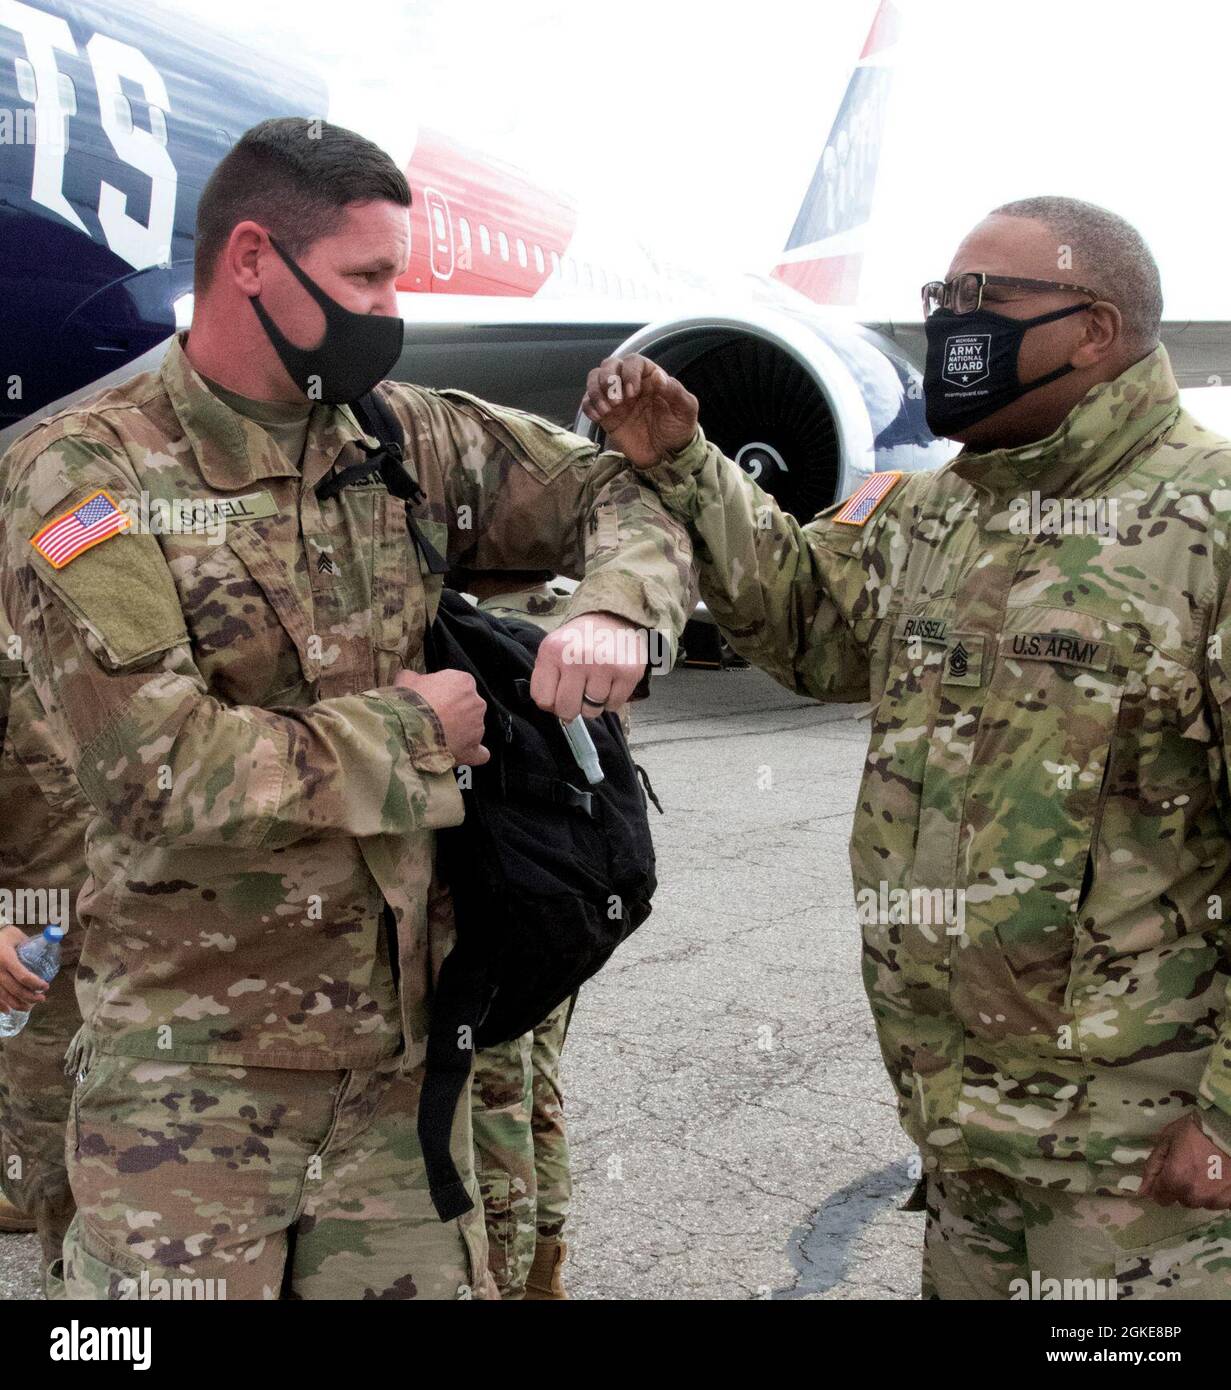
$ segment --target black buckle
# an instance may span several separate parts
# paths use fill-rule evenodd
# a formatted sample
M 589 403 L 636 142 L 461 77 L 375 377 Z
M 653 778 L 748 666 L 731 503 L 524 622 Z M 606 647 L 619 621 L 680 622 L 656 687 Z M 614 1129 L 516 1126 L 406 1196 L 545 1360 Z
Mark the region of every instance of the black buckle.
M 340 470 L 332 471 L 319 482 L 314 490 L 317 500 L 322 502 L 336 497 L 342 489 L 366 481 L 381 471 L 381 464 L 374 458 L 368 458 L 363 462 Z

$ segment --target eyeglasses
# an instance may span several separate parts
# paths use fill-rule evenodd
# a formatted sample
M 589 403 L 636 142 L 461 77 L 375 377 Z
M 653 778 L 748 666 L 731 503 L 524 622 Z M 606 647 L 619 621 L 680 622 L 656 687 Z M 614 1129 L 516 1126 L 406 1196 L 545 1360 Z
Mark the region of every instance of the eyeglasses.
M 1072 283 L 993 275 L 977 272 L 965 272 L 946 282 L 934 281 L 926 283 L 922 288 L 923 311 L 925 319 L 938 309 L 947 309 L 961 315 L 972 313 L 981 307 L 984 287 L 989 285 L 1036 291 L 1064 290 L 1086 294 L 1096 301 L 1103 298 L 1097 291 Z

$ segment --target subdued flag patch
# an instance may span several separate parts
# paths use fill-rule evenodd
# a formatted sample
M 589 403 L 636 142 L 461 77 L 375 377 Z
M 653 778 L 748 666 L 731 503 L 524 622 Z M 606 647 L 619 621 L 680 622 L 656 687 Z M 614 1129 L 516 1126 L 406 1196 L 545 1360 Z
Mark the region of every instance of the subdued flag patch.
M 903 476 L 902 471 L 886 471 L 873 474 L 856 493 L 849 498 L 834 518 L 836 522 L 859 526 L 865 525 L 879 505 Z
M 56 569 L 62 568 L 77 556 L 97 544 L 127 529 L 130 523 L 127 515 L 119 509 L 105 490 L 99 490 L 76 507 L 58 517 L 40 529 L 30 543 Z

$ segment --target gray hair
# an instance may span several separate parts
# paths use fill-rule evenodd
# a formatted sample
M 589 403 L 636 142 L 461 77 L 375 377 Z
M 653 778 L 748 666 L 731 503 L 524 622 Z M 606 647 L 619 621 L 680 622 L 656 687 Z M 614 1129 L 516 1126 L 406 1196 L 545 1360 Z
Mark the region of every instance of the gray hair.
M 1149 352 L 1157 345 L 1163 305 L 1159 271 L 1153 255 L 1140 233 L 1120 216 L 1100 206 L 1073 198 L 1058 196 L 1038 196 L 1009 202 L 993 209 L 993 214 L 1031 219 L 1046 224 L 1057 236 L 1058 244 L 1070 248 L 1078 260 L 1073 277 L 1083 281 L 1121 311 L 1126 345 Z

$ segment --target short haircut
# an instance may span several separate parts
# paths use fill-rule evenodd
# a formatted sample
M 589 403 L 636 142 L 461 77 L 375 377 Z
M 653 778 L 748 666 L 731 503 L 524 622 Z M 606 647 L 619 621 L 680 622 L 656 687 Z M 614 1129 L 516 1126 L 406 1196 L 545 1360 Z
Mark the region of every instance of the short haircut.
M 408 208 L 412 199 L 406 178 L 386 152 L 360 134 L 318 119 L 288 117 L 267 119 L 246 131 L 213 171 L 201 195 L 197 211 L 194 262 L 194 290 L 199 293 L 208 287 L 219 257 L 236 225 L 248 219 L 259 223 L 272 232 L 291 255 L 297 258 L 310 244 L 338 229 L 349 203 L 388 200 Z
M 993 214 L 1025 218 L 1045 223 L 1056 235 L 1058 244 L 1072 248 L 1076 263 L 1072 278 L 1086 283 L 1121 311 L 1127 345 L 1137 349 L 1152 350 L 1158 343 L 1163 304 L 1159 272 L 1154 256 L 1138 231 L 1122 217 L 1102 207 L 1070 197 L 1040 196 L 1010 202 L 993 209 Z

